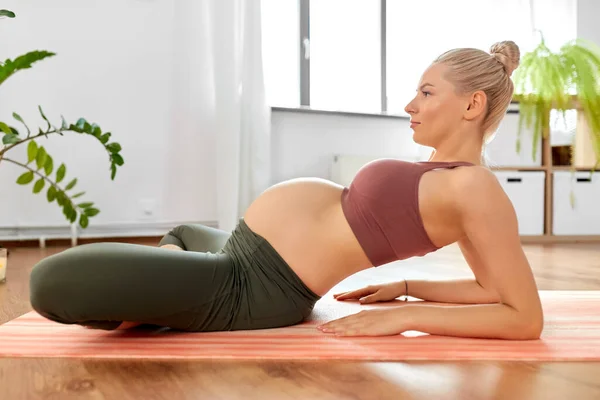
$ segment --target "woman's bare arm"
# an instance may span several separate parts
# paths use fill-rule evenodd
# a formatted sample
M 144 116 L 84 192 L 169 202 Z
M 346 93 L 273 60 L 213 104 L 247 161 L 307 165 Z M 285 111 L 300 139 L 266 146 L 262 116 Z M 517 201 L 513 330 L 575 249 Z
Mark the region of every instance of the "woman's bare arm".
M 442 304 L 410 303 L 397 307 L 367 310 L 320 325 L 318 329 L 326 333 L 345 336 L 372 336 L 391 335 L 413 330 L 435 335 L 520 340 L 536 339 L 540 337 L 544 323 L 542 307 L 534 277 L 521 246 L 516 215 L 512 204 L 491 172 L 482 168 L 469 168 L 469 179 L 463 180 L 455 197 L 460 223 L 474 251 L 468 253 L 477 255 L 477 262 L 473 265 L 480 270 L 476 273 L 494 287 L 498 302 L 488 304 L 446 305 Z
M 465 194 L 460 200 L 461 219 L 464 230 L 480 261 L 482 272 L 493 285 L 499 301 L 497 304 L 485 304 L 468 306 L 440 307 L 416 304 L 402 311 L 407 321 L 408 329 L 443 335 L 475 337 L 488 337 L 514 339 L 533 339 L 539 337 L 543 328 L 543 313 L 538 291 L 531 268 L 522 248 L 518 231 L 518 222 L 512 204 L 491 172 L 483 169 L 473 168 L 472 176 L 462 189 Z
M 500 300 L 497 294 L 493 291 L 483 287 L 475 278 L 465 278 L 463 279 L 433 280 L 407 280 L 408 292 L 409 296 L 431 302 L 467 304 L 481 304 L 496 303 Z
M 401 281 L 383 284 L 371 285 L 362 288 L 341 293 L 334 294 L 334 298 L 341 301 L 346 300 L 360 300 L 361 303 L 366 304 L 380 302 L 393 301 L 400 297 L 405 295 L 426 301 L 442 303 L 473 304 L 480 304 L 495 303 L 500 300 L 496 293 L 481 286 L 477 280 L 472 278 L 466 279 L 428 280 L 421 279 Z

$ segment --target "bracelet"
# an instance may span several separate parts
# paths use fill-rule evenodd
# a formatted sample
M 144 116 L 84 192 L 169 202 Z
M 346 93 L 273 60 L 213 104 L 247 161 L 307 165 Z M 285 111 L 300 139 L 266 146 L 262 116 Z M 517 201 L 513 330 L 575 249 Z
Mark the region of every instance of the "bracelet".
M 404 279 L 405 285 L 405 294 L 404 301 L 407 302 L 408 300 L 408 286 L 407 281 L 408 280 Z

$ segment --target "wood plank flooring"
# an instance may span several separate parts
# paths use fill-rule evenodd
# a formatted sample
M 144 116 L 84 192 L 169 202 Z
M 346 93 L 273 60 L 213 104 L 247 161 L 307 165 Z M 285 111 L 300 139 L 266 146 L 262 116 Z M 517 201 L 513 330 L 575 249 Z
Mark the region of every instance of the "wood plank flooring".
M 385 363 L 343 362 L 303 362 L 161 361 L 151 362 L 125 361 L 0 358 L 0 399 L 262 399 L 544 399 L 600 399 L 600 362 L 576 363 L 486 362 L 407 362 Z M 600 290 L 600 243 L 524 245 L 540 289 L 587 290 Z M 341 283 L 340 289 L 359 287 L 369 283 L 412 278 L 450 278 L 471 275 L 456 245 L 425 257 L 361 272 Z M 57 246 L 44 249 L 24 247 L 10 248 L 6 284 L 0 284 L 0 324 L 13 319 L 31 310 L 28 299 L 30 270 L 36 262 L 46 256 L 64 250 L 67 246 Z M 141 244 L 155 245 L 156 239 L 142 240 Z

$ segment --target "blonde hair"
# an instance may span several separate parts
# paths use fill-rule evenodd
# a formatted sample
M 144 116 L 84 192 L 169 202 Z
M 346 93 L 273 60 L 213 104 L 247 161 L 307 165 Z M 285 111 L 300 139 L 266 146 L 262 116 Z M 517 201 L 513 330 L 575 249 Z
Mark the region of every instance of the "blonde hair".
M 487 111 L 483 123 L 484 145 L 497 129 L 507 110 L 513 96 L 514 86 L 511 77 L 513 71 L 518 67 L 520 59 L 520 49 L 513 41 L 502 41 L 492 45 L 489 53 L 473 48 L 459 48 L 448 51 L 439 56 L 434 62 L 443 64 L 449 67 L 445 77 L 454 84 L 459 94 L 468 94 L 481 90 L 487 95 Z

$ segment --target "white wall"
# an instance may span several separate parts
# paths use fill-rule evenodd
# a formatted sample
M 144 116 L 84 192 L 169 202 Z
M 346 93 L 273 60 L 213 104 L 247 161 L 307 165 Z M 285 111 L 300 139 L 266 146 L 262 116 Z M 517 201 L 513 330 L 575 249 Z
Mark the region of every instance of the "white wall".
M 331 163 L 335 154 L 370 155 L 381 157 L 392 157 L 410 160 L 416 160 L 422 157 L 420 149 L 412 140 L 412 133 L 405 119 L 393 118 L 313 113 L 288 111 L 274 111 L 272 114 L 273 156 L 273 183 L 299 176 L 314 176 L 329 179 Z
M 59 123 L 61 113 L 71 122 L 82 116 L 113 132 L 113 139 L 122 144 L 125 163 L 114 182 L 109 180 L 108 159 L 101 146 L 92 137 L 72 135 L 40 141 L 54 158 L 55 164 L 66 162 L 70 176 L 79 178 L 78 188 L 89 193 L 81 199 L 94 201 L 102 212 L 91 220 L 90 227 L 80 236 L 161 234 L 169 226 L 185 220 L 213 224 L 216 218 L 214 139 L 208 122 L 200 120 L 194 110 L 203 106 L 202 89 L 195 85 L 194 76 L 203 72 L 203 55 L 194 52 L 193 29 L 202 29 L 202 21 L 186 20 L 186 0 L 175 3 L 164 0 L 146 1 L 96 1 L 55 0 L 50 3 L 30 0 L 6 0 L 1 7 L 15 10 L 17 19 L 0 21 L 0 59 L 11 58 L 34 49 L 54 50 L 57 55 L 13 76 L 0 87 L 0 120 L 10 120 L 12 111 L 18 111 L 31 125 L 42 124 L 35 107 L 41 103 L 50 119 Z M 297 176 L 330 177 L 330 161 L 335 154 L 362 154 L 409 159 L 425 159 L 429 150 L 413 144 L 406 119 L 274 111 L 272 116 L 273 156 L 273 183 Z M 13 183 L 22 170 L 3 161 L 0 168 L 0 239 L 69 235 L 69 227 L 56 204 L 48 205 L 43 194 L 30 194 L 31 186 L 22 187 Z M 514 154 L 514 141 L 507 134 L 497 138 L 490 148 L 491 161 L 500 165 L 528 163 L 526 146 L 522 157 Z M 580 33 L 600 43 L 600 32 L 592 17 L 600 8 L 593 0 L 580 0 Z M 22 152 L 9 152 L 7 156 L 24 160 Z M 506 124 L 516 126 L 516 116 L 508 116 Z M 144 212 L 145 204 L 150 204 L 150 216 Z
M 113 133 L 113 139 L 122 145 L 125 164 L 112 182 L 106 152 L 95 138 L 68 133 L 68 137 L 51 136 L 38 142 L 53 156 L 56 168 L 61 161 L 67 165 L 67 179 L 78 177 L 77 188 L 88 193 L 79 200 L 94 201 L 102 212 L 91 220 L 90 231 L 104 229 L 118 234 L 142 233 L 159 221 L 158 231 L 178 221 L 213 221 L 215 213 L 215 200 L 212 194 L 215 183 L 213 148 L 214 138 L 192 111 L 192 107 L 202 107 L 202 87 L 191 93 L 187 90 L 193 83 L 193 74 L 202 74 L 201 62 L 187 47 L 194 35 L 189 29 L 203 24 L 185 19 L 185 4 L 161 0 L 151 2 L 135 1 L 90 1 L 58 0 L 51 3 L 39 1 L 5 1 L 2 6 L 16 12 L 17 18 L 0 21 L 0 58 L 12 58 L 35 49 L 54 51 L 56 56 L 39 62 L 31 69 L 18 72 L 0 87 L 0 120 L 13 122 L 11 115 L 15 110 L 33 127 L 43 122 L 37 111 L 37 104 L 42 105 L 48 117 L 59 125 L 61 113 L 71 123 L 81 116 Z M 23 169 L 3 161 L 0 173 L 0 238 L 26 237 L 40 230 L 50 235 L 57 230 L 47 228 L 59 225 L 62 236 L 68 226 L 58 205 L 46 203 L 44 192 L 32 196 L 30 187 L 17 186 L 14 182 Z M 21 161 L 25 159 L 25 144 L 5 155 Z M 144 214 L 146 204 L 151 208 L 152 215 Z

